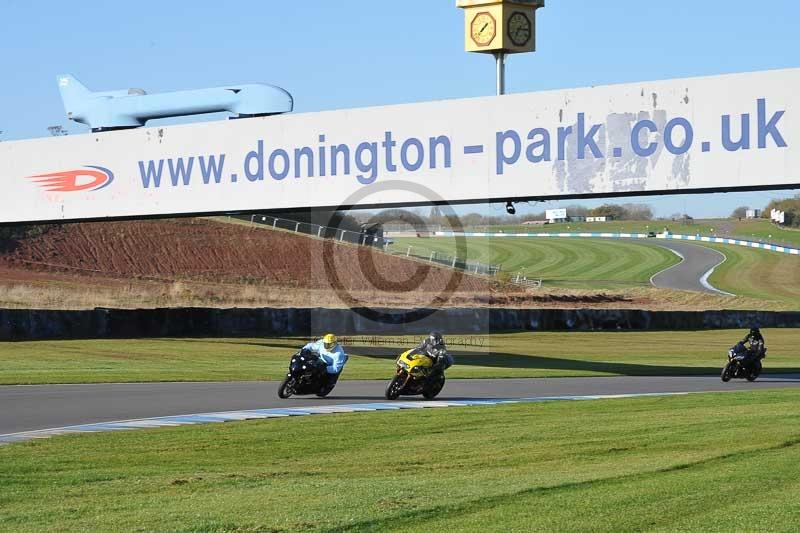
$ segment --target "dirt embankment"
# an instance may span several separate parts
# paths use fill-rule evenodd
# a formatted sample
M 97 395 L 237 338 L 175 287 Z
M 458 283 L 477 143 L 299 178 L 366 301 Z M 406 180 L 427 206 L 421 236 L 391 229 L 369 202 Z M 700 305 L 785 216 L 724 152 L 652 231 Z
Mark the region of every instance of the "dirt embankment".
M 220 281 L 229 283 L 252 282 L 275 286 L 311 289 L 328 289 L 337 279 L 345 289 L 399 292 L 411 290 L 440 290 L 453 275 L 451 271 L 384 254 L 368 248 L 341 244 L 284 232 L 200 219 L 87 223 L 58 226 L 35 238 L 23 239 L 0 257 L 0 265 L 8 269 L 24 269 L 33 272 L 49 271 L 125 279 Z M 460 276 L 458 291 L 475 291 L 488 290 L 490 282 L 476 277 Z
M 500 284 L 489 278 L 473 276 L 410 259 L 392 256 L 369 248 L 314 238 L 244 223 L 229 223 L 216 219 L 177 219 L 173 220 L 84 223 L 50 227 L 44 232 L 0 243 L 0 307 L 23 307 L 76 309 L 98 307 L 124 308 L 181 306 L 246 307 L 353 307 L 488 306 L 577 308 L 710 309 L 722 307 L 714 297 L 688 302 L 686 293 L 673 294 L 655 289 L 612 291 L 525 290 Z M 726 306 L 748 307 L 752 302 L 726 302 Z
M 405 306 L 426 304 L 445 305 L 452 295 L 460 295 L 461 302 L 475 295 L 488 295 L 494 291 L 491 280 L 383 253 L 371 248 L 334 242 L 253 225 L 228 223 L 213 219 L 177 219 L 167 220 L 84 223 L 50 227 L 45 233 L 6 242 L 0 250 L 0 306 L 54 306 L 81 307 L 104 306 L 139 307 L 182 305 L 249 306 L 346 306 L 369 305 Z

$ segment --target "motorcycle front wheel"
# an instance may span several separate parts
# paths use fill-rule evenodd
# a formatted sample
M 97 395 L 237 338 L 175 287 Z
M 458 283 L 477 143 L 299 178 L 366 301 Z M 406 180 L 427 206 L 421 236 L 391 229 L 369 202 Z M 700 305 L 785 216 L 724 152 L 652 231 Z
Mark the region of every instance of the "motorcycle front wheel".
M 385 398 L 388 400 L 395 400 L 399 397 L 401 388 L 403 384 L 404 379 L 401 375 L 396 375 L 389 383 L 386 389 L 385 394 Z
M 293 377 L 287 376 L 282 382 L 278 390 L 278 394 L 279 398 L 284 399 L 291 397 L 294 393 L 293 387 L 294 383 Z
M 731 368 L 733 364 L 734 363 L 730 362 L 725 365 L 725 366 L 722 371 L 721 376 L 721 380 L 724 382 L 729 382 L 731 378 Z

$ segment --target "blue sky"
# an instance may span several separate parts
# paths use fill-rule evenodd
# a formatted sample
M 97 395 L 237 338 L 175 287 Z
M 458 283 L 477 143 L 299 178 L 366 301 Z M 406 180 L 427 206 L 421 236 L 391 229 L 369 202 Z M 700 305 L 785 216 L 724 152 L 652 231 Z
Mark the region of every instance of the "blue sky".
M 358 0 L 309 0 L 305 2 L 269 0 L 242 0 L 238 2 L 142 0 L 134 2 L 0 0 L 0 128 L 2 141 L 45 136 L 49 125 L 64 125 L 72 135 L 87 131 L 83 126 L 66 122 L 54 76 L 70 72 L 94 90 L 140 87 L 152 92 L 250 82 L 267 82 L 285 87 L 294 95 L 297 112 L 491 95 L 495 89 L 493 59 L 463 52 L 463 16 L 453 0 L 408 0 L 399 3 Z M 800 66 L 800 40 L 797 36 L 800 5 L 793 1 L 706 0 L 694 2 L 551 0 L 538 18 L 538 53 L 512 57 L 508 64 L 508 91 L 517 92 L 794 67 Z M 686 211 L 695 216 L 727 215 L 736 205 L 764 206 L 770 199 L 795 193 L 769 192 L 641 199 L 663 216 Z M 503 212 L 502 206 L 485 206 L 469 210 Z M 552 202 L 531 207 L 535 210 L 559 206 Z

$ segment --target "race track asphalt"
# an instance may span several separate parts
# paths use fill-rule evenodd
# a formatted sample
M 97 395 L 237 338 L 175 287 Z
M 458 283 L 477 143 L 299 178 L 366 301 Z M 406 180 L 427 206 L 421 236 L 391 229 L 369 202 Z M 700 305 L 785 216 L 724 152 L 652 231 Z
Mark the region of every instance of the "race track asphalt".
M 681 257 L 681 262 L 653 276 L 650 281 L 655 287 L 702 292 L 713 294 L 728 294 L 713 287 L 707 281 L 708 274 L 727 259 L 725 255 L 716 250 L 703 246 L 674 241 L 658 242 L 657 246 L 669 249 Z
M 121 384 L 0 386 L 0 435 L 28 431 L 91 423 L 210 412 L 291 407 L 305 407 L 382 401 L 386 381 L 341 381 L 329 398 L 303 397 L 280 400 L 277 396 L 278 382 L 147 383 Z M 753 384 L 739 379 L 724 384 L 715 376 L 665 377 L 619 377 L 469 380 L 449 380 L 438 400 L 530 398 L 575 395 L 604 395 L 645 393 L 762 390 L 776 388 L 800 387 L 800 374 L 787 375 L 765 375 Z M 401 397 L 409 399 L 421 399 L 421 397 Z

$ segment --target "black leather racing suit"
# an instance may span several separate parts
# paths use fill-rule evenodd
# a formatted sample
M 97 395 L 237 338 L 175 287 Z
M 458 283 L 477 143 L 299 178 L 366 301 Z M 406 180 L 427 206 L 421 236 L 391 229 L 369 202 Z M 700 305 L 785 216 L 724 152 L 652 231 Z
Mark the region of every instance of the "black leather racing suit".
M 765 340 L 763 336 L 760 332 L 749 332 L 742 341 L 746 345 L 748 349 L 746 363 L 751 364 L 763 357 L 765 350 Z

